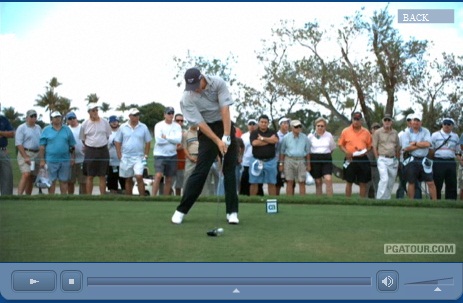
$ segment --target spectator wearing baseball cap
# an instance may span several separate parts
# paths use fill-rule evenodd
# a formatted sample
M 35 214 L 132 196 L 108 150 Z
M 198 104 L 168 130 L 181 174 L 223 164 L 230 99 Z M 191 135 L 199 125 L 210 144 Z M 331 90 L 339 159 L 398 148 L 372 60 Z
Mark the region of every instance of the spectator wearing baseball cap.
M 302 132 L 302 123 L 298 120 L 293 120 L 290 122 L 292 131 L 286 135 L 280 143 L 279 164 L 279 171 L 284 173 L 287 184 L 286 189 L 286 195 L 294 195 L 294 187 L 293 185 L 297 183 L 299 186 L 299 195 L 305 195 L 305 189 L 306 173 L 310 171 L 310 142 L 308 139 L 307 135 Z
M 391 199 L 392 190 L 396 179 L 398 169 L 401 146 L 397 131 L 392 128 L 393 120 L 392 116 L 388 114 L 385 114 L 382 120 L 383 126 L 373 133 L 373 148 L 374 154 L 377 160 L 377 168 L 379 175 L 379 181 L 376 187 L 376 199 Z
M 249 178 L 252 155 L 252 150 L 253 148 L 250 139 L 250 134 L 257 129 L 257 120 L 252 118 L 247 121 L 247 127 L 248 131 L 244 133 L 241 137 L 244 145 L 244 149 L 242 161 L 243 171 L 241 175 L 240 185 L 240 189 L 239 194 L 244 195 L 250 196 L 250 187 Z M 258 191 L 257 195 L 263 196 L 263 185 L 259 183 L 258 187 Z
M 152 138 L 147 126 L 144 123 L 140 122 L 140 111 L 136 108 L 132 108 L 129 112 L 129 120 L 121 125 L 115 136 L 114 142 L 118 159 L 120 159 L 119 172 L 119 177 L 125 178 L 125 184 L 124 186 L 126 195 L 132 195 L 134 184 L 134 177 L 137 183 L 137 188 L 140 196 L 145 196 L 146 192 L 143 177 Z
M 352 186 L 354 182 L 358 182 L 360 189 L 360 198 L 367 198 L 367 185 L 371 178 L 371 172 L 370 161 L 367 155 L 367 151 L 371 150 L 372 140 L 370 132 L 362 126 L 363 115 L 359 112 L 354 112 L 352 115 L 352 120 L 351 125 L 343 130 L 338 140 L 338 145 L 345 154 L 344 169 L 344 175 L 346 183 L 346 188 L 345 193 L 347 197 L 350 197 L 352 193 Z
M 84 163 L 85 172 L 87 176 L 86 181 L 86 194 L 92 195 L 93 191 L 93 181 L 94 177 L 99 177 L 99 187 L 100 195 L 104 195 L 106 192 L 106 176 L 109 164 L 109 152 L 108 148 L 109 138 L 111 134 L 111 128 L 108 121 L 100 117 L 98 110 L 99 107 L 97 103 L 89 103 L 87 107 L 89 118 L 81 125 L 80 138 L 84 143 L 85 156 Z
M 39 166 L 34 164 L 38 161 L 39 141 L 42 129 L 36 122 L 37 120 L 37 112 L 32 109 L 27 111 L 26 116 L 26 121 L 17 128 L 15 134 L 15 144 L 18 151 L 17 158 L 18 166 L 22 174 L 18 186 L 18 195 L 26 194 L 27 195 L 31 195 L 33 187 L 33 176 L 38 174 Z
M 432 145 L 431 135 L 428 129 L 422 126 L 422 117 L 419 113 L 414 113 L 411 118 L 412 118 L 411 126 L 402 137 L 401 144 L 402 149 L 410 154 L 409 158 L 404 159 L 403 166 L 404 179 L 408 182 L 407 192 L 410 199 L 414 199 L 417 182 L 426 182 L 431 199 L 435 200 L 437 196 L 435 182 L 434 184 L 432 169 L 432 163 L 426 158 Z
M 78 181 L 79 185 L 79 189 L 78 194 L 86 194 L 86 176 L 84 175 L 83 164 L 85 157 L 83 150 L 83 144 L 79 137 L 80 135 L 81 125 L 77 119 L 77 115 L 73 112 L 69 112 L 66 116 L 66 122 L 73 134 L 76 143 L 74 151 L 75 158 L 74 165 L 71 166 L 71 174 L 70 178 L 68 182 L 68 194 L 73 195 L 75 191 L 75 185 Z
M 108 140 L 108 149 L 110 157 L 107 175 L 106 186 L 110 193 L 114 194 L 118 193 L 119 189 L 125 189 L 125 178 L 120 177 L 119 173 L 120 169 L 120 160 L 117 153 L 115 142 L 116 135 L 120 127 L 119 118 L 115 115 L 111 115 L 109 118 L 109 122 L 111 129 L 111 134 Z
M 177 173 L 177 145 L 181 143 L 182 139 L 182 130 L 180 125 L 174 121 L 174 115 L 175 111 L 173 107 L 167 106 L 164 111 L 164 119 L 156 124 L 154 128 L 155 143 L 153 151 L 154 158 L 155 172 L 154 179 L 152 185 L 152 191 L 151 195 L 155 196 L 161 193 L 164 195 L 170 195 L 173 181 Z M 163 176 L 164 178 L 164 184 L 163 189 L 159 189 Z
M 445 183 L 445 200 L 457 200 L 457 169 L 455 165 L 455 159 L 461 164 L 461 155 L 458 155 L 460 144 L 460 140 L 457 134 L 453 130 L 455 122 L 451 117 L 446 117 L 441 120 L 442 128 L 431 135 L 432 151 L 430 149 L 430 155 L 433 155 L 434 161 L 432 169 L 434 182 L 436 187 L 436 196 L 439 201 L 441 198 L 441 194 L 444 183 Z
M 74 165 L 74 148 L 76 144 L 76 141 L 70 128 L 62 123 L 62 116 L 60 112 L 56 111 L 51 113 L 51 124 L 44 128 L 40 138 L 39 156 L 40 162 L 40 167 L 44 168 L 46 163 L 51 186 L 49 188 L 49 194 L 55 194 L 56 180 L 59 180 L 60 184 L 60 191 L 62 195 L 68 194 L 68 182 L 70 178 L 70 170 L 72 165 Z
M 399 185 L 396 192 L 396 198 L 400 199 L 404 198 L 407 184 L 404 174 L 403 169 L 404 153 L 402 148 L 400 151 L 400 157 L 398 173 L 399 181 Z M 400 141 L 400 146 L 404 146 L 403 145 L 404 136 L 408 133 L 407 132 L 411 127 L 414 114 L 413 113 L 406 115 L 406 128 L 399 132 L 398 136 Z M 422 199 L 422 194 L 421 187 L 418 181 L 415 185 L 415 192 L 414 199 Z

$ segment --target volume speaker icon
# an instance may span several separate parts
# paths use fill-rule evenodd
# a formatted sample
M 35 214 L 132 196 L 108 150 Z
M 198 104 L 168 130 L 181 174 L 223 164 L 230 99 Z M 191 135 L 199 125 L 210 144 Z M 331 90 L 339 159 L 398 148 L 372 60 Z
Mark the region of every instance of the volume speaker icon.
M 387 287 L 389 288 L 390 287 L 394 284 L 394 281 L 392 277 L 390 276 L 385 277 L 382 281 L 381 280 L 382 284 L 383 284 Z

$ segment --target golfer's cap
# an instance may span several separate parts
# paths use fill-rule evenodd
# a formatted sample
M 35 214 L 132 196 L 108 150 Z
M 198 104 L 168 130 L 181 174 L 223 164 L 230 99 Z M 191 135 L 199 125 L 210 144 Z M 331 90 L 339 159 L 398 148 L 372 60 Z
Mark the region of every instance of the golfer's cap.
M 35 114 L 36 116 L 37 114 L 37 112 L 35 110 L 31 109 L 32 110 L 28 110 L 26 114 L 27 118 L 28 117 Z
M 92 109 L 99 108 L 99 105 L 97 103 L 91 102 L 93 103 L 89 103 L 87 106 L 87 111 L 94 110 Z
M 175 113 L 175 112 L 174 108 L 169 106 L 170 107 L 166 107 L 164 111 L 165 115 L 166 114 L 173 113 L 171 114 Z
M 259 165 L 261 160 L 255 160 L 251 165 L 251 169 L 250 171 L 253 176 L 259 176 L 262 172 L 263 168 L 264 167 Z
M 195 91 L 200 85 L 200 81 L 202 77 L 200 70 L 197 68 L 189 68 L 185 73 L 184 78 L 186 83 L 185 90 L 186 91 Z
M 256 125 L 257 123 L 258 122 L 254 119 L 250 119 L 247 121 L 247 125 L 253 124 Z
M 422 162 L 423 168 L 425 173 L 430 174 L 428 173 L 432 173 L 432 161 L 425 157 Z
M 302 123 L 298 120 L 292 120 L 290 124 L 291 124 L 292 127 L 301 126 L 302 126 Z
M 50 118 L 61 117 L 62 116 L 60 112 L 56 111 L 55 111 L 53 112 L 52 112 L 50 116 L 52 117 Z
M 129 111 L 129 116 L 131 115 L 135 115 L 140 113 L 138 109 L 136 108 L 131 108 Z
M 66 116 L 67 119 L 75 119 L 77 118 L 75 113 L 73 112 L 69 112 Z
M 408 114 L 410 115 L 407 115 L 406 119 L 407 121 L 411 121 L 413 118 L 413 114 Z
M 363 116 L 361 112 L 357 111 L 353 113 L 352 114 L 352 119 L 356 118 L 361 119 L 363 118 Z
M 422 115 L 418 114 L 419 113 L 416 113 L 412 114 L 411 118 L 412 120 L 417 119 L 420 121 L 422 120 Z
M 389 120 L 394 121 L 394 118 L 389 114 L 385 114 L 382 120 L 384 121 L 386 119 L 391 119 Z
M 290 119 L 286 117 L 284 117 L 279 120 L 279 125 L 280 125 L 285 122 L 288 122 L 289 124 L 290 120 Z
M 116 122 L 116 121 L 119 122 L 119 118 L 117 116 L 113 115 L 109 117 L 109 123 Z
M 455 123 L 454 119 L 447 117 L 445 118 L 443 118 L 442 123 L 443 124 L 445 123 L 455 125 Z
M 378 123 L 376 122 L 372 124 L 371 127 L 373 129 L 377 129 L 381 128 L 381 125 Z

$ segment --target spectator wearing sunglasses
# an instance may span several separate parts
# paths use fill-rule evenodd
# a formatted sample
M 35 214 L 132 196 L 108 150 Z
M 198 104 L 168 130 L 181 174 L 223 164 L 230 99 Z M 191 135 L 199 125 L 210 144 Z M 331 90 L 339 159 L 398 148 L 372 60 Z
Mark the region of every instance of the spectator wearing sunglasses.
M 37 160 L 39 152 L 39 141 L 42 130 L 40 126 L 36 124 L 37 118 L 37 112 L 32 109 L 27 111 L 26 116 L 26 122 L 20 125 L 17 129 L 15 135 L 15 144 L 18 150 L 17 159 L 19 168 L 22 174 L 18 186 L 18 195 L 31 195 L 33 186 L 34 175 L 37 175 L 39 168 Z
M 129 120 L 121 125 L 115 136 L 114 143 L 116 148 L 117 156 L 120 160 L 119 171 L 119 177 L 125 178 L 125 195 L 132 195 L 132 191 L 134 186 L 133 179 L 134 177 L 137 181 L 138 191 L 140 196 L 145 196 L 145 187 L 143 179 L 143 173 L 150 148 L 152 138 L 147 126 L 144 123 L 140 122 L 140 111 L 136 108 L 131 108 L 129 111 Z
M 284 137 L 281 143 L 280 141 L 279 168 L 280 173 L 284 171 L 285 177 L 287 183 L 286 190 L 286 195 L 294 195 L 294 187 L 293 185 L 297 183 L 299 186 L 299 195 L 305 195 L 305 187 L 306 173 L 310 171 L 310 143 L 306 134 L 302 132 L 302 123 L 298 120 L 293 120 L 290 122 L 291 126 L 291 132 L 284 136 Z
M 89 117 L 81 126 L 80 138 L 84 145 L 84 151 L 85 155 L 84 164 L 84 174 L 86 174 L 86 194 L 92 195 L 93 191 L 93 181 L 94 177 L 99 177 L 99 187 L 100 195 L 106 194 L 106 175 L 109 164 L 109 152 L 108 148 L 109 138 L 111 134 L 111 128 L 108 121 L 99 116 L 99 105 L 95 103 L 88 103 L 87 110 Z
M 392 191 L 396 178 L 398 169 L 400 153 L 400 143 L 397 131 L 392 128 L 393 120 L 392 115 L 387 114 L 382 118 L 383 126 L 373 133 L 373 148 L 374 154 L 377 160 L 377 169 L 379 173 L 379 182 L 377 186 L 376 199 L 390 199 Z
M 399 179 L 399 184 L 398 188 L 396 192 L 396 198 L 400 199 L 404 198 L 407 188 L 406 190 L 407 183 L 404 176 L 403 170 L 403 166 L 404 156 L 403 149 L 401 149 L 398 173 Z M 409 114 L 406 118 L 406 123 L 407 125 L 405 129 L 399 132 L 398 136 L 400 141 L 400 145 L 402 146 L 402 143 L 404 139 L 404 135 L 409 128 L 411 128 L 412 124 L 412 120 L 413 114 Z M 418 181 L 415 185 L 415 190 L 414 199 L 421 199 L 422 197 L 422 193 L 420 185 Z
M 362 126 L 363 117 L 362 113 L 357 111 L 352 114 L 351 125 L 345 128 L 342 132 L 338 140 L 338 147 L 345 153 L 344 166 L 344 177 L 346 181 L 346 186 L 345 193 L 348 198 L 352 195 L 352 187 L 353 183 L 358 183 L 360 188 L 360 197 L 363 198 L 367 197 L 367 185 L 371 178 L 371 172 L 370 161 L 366 153 L 371 149 L 372 139 L 370 132 Z
M 436 200 L 436 187 L 433 179 L 432 166 L 432 162 L 427 158 L 429 150 L 432 146 L 431 135 L 428 129 L 422 126 L 422 118 L 421 114 L 413 113 L 411 127 L 404 133 L 401 147 L 404 151 L 409 153 L 409 157 L 404 156 L 403 168 L 404 178 L 408 182 L 407 191 L 409 199 L 413 199 L 416 186 L 422 182 L 426 182 L 431 199 Z
M 75 155 L 75 159 L 74 163 L 71 168 L 71 175 L 70 179 L 68 183 L 68 194 L 73 195 L 75 191 L 75 185 L 77 181 L 79 184 L 79 194 L 86 194 L 86 177 L 83 172 L 83 164 L 85 156 L 83 150 L 83 143 L 79 138 L 81 127 L 81 125 L 77 119 L 75 112 L 69 112 L 66 116 L 67 123 L 73 134 L 76 141 L 75 149 L 74 151 Z
M 153 151 L 155 171 L 154 180 L 152 186 L 152 196 L 156 196 L 159 192 L 165 195 L 170 195 L 173 181 L 173 179 L 176 175 L 177 171 L 177 145 L 181 143 L 182 139 L 182 130 L 179 124 L 174 121 L 174 115 L 175 111 L 173 107 L 166 107 L 164 111 L 164 119 L 156 124 L 154 128 L 155 144 Z M 164 176 L 164 184 L 163 189 L 159 191 L 161 180 Z
M 336 144 L 331 133 L 326 130 L 327 124 L 327 120 L 321 117 L 314 121 L 315 128 L 314 132 L 308 135 L 308 139 L 311 147 L 310 152 L 310 158 L 311 168 L 310 172 L 313 178 L 315 179 L 316 195 L 322 195 L 323 191 L 323 180 L 325 183 L 326 192 L 327 196 L 333 196 L 332 173 L 333 172 L 332 155 L 333 150 L 336 148 Z
M 433 168 L 433 176 L 436 187 L 436 195 L 437 199 L 441 199 L 441 192 L 445 182 L 445 199 L 450 200 L 457 200 L 457 171 L 455 163 L 457 151 L 459 151 L 460 140 L 457 134 L 452 130 L 456 122 L 451 118 L 443 118 L 441 122 L 442 128 L 438 131 L 434 132 L 431 137 L 433 151 L 429 153 L 433 155 L 434 159 Z

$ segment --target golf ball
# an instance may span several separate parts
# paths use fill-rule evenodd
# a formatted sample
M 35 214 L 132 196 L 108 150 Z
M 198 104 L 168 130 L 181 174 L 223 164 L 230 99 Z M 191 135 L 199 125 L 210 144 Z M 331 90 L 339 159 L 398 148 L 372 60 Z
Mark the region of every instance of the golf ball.
M 219 233 L 223 233 L 224 231 L 224 229 L 222 228 L 218 228 L 217 231 Z

